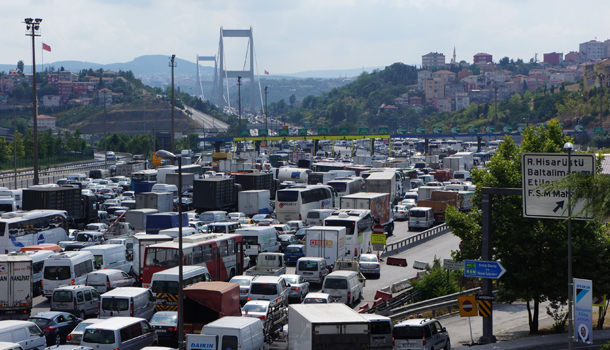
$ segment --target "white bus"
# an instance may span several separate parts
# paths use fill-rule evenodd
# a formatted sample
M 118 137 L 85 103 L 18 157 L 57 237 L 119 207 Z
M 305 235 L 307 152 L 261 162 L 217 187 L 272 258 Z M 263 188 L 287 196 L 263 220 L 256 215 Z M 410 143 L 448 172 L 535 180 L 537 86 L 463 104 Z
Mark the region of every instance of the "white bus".
M 360 192 L 364 190 L 365 180 L 361 177 L 350 177 L 346 178 L 338 178 L 327 183 L 329 186 L 333 187 L 339 197 Z
M 8 253 L 14 251 L 19 251 L 22 247 L 46 243 L 58 244 L 58 242 L 68 240 L 68 233 L 67 212 L 59 210 L 34 210 L 30 211 L 19 211 L 3 213 L 0 218 L 0 252 Z
M 282 223 L 286 223 L 292 220 L 304 220 L 311 209 L 328 209 L 332 208 L 333 194 L 330 186 L 322 185 L 311 185 L 304 187 L 283 189 L 276 192 L 275 210 L 277 219 Z
M 195 164 L 188 165 L 182 165 L 182 173 L 185 174 L 190 173 L 194 174 L 194 180 L 198 180 L 203 178 L 203 169 L 201 165 Z M 169 166 L 165 167 L 157 168 L 157 183 L 166 183 L 166 174 L 174 174 L 178 173 L 178 166 Z
M 131 173 L 131 180 L 132 182 L 153 181 L 157 181 L 157 170 L 153 169 L 148 169 L 146 170 L 142 170 Z
M 345 210 L 346 209 L 335 212 L 324 220 L 324 226 L 337 226 L 346 228 L 345 245 L 348 258 L 349 257 L 358 258 L 363 253 L 367 253 L 372 251 L 372 247 L 371 240 L 373 220 L 370 210 L 351 209 Z
M 169 269 L 157 272 L 152 275 L 151 285 L 151 289 L 156 298 L 156 311 L 177 311 L 178 303 L 177 303 L 179 291 L 179 267 L 175 267 Z M 183 267 L 183 287 L 187 287 L 196 283 L 206 281 L 211 281 L 211 277 L 206 266 L 195 266 L 187 265 Z

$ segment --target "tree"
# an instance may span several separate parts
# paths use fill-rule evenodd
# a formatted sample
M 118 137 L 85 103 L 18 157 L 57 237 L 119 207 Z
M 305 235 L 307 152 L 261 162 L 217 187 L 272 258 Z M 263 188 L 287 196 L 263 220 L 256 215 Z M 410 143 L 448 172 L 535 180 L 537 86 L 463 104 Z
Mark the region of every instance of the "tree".
M 567 276 L 567 243 L 565 239 L 566 223 L 561 220 L 547 220 L 524 218 L 522 212 L 522 198 L 518 196 L 495 196 L 492 203 L 492 230 L 493 260 L 501 260 L 503 265 L 507 270 L 516 272 L 505 274 L 499 282 L 499 299 L 509 302 L 523 299 L 527 301 L 530 333 L 538 333 L 539 304 L 547 300 L 564 302 L 567 298 L 566 284 Z M 528 127 L 523 135 L 523 141 L 519 147 L 507 136 L 504 143 L 498 149 L 485 170 L 473 170 L 472 177 L 477 186 L 473 202 L 481 209 L 481 187 L 521 188 L 521 156 L 522 152 L 557 153 L 562 151 L 564 143 L 572 140 L 562 134 L 562 129 L 557 121 L 551 121 L 546 129 L 542 127 Z M 599 222 L 576 221 L 572 223 L 574 274 L 580 278 L 592 279 L 602 291 L 610 290 L 609 278 L 605 274 L 594 268 L 596 261 L 604 261 L 610 253 L 610 243 Z M 454 234 L 463 240 L 463 251 L 453 251 L 454 258 L 459 261 L 466 259 L 481 259 L 481 240 L 482 214 L 477 210 L 464 214 L 450 208 L 447 212 L 447 223 L 452 229 Z
M 16 131 L 14 136 L 16 143 L 15 141 L 17 148 L 17 158 L 21 158 L 25 157 L 25 152 L 23 136 L 19 131 Z M 9 147 L 9 153 L 14 156 L 14 152 L 13 147 L 14 143 L 12 142 L 11 142 L 8 147 Z
M 13 95 L 16 99 L 21 100 L 25 95 L 25 88 L 21 85 L 17 85 L 13 90 Z
M 289 102 L 291 106 L 295 104 L 294 103 L 296 102 L 296 97 L 293 93 L 289 98 Z
M 19 60 L 17 64 L 17 69 L 19 73 L 19 74 L 23 74 L 24 70 L 24 62 L 21 60 Z

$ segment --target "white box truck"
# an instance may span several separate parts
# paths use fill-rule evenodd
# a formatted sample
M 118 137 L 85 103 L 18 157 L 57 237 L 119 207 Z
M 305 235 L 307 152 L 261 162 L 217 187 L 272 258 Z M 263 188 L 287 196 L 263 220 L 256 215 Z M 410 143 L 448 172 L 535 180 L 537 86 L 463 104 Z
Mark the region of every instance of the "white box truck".
M 452 157 L 447 157 L 443 158 L 443 168 L 445 169 L 449 169 L 453 172 L 452 173 L 456 171 L 465 170 L 465 159 L 461 157 L 450 156 Z
M 431 199 L 432 195 L 432 192 L 435 191 L 443 190 L 443 188 L 438 186 L 420 186 L 418 190 L 418 200 L 427 200 Z
M 340 209 L 357 209 L 370 210 L 372 218 L 384 226 L 384 231 L 391 235 L 393 234 L 394 226 L 394 222 L 391 207 L 390 195 L 387 193 L 363 192 L 347 195 L 340 197 Z
M 329 304 L 295 304 L 289 306 L 288 317 L 288 349 L 295 349 L 370 349 L 370 339 L 371 326 L 370 322 L 348 306 L 338 303 Z
M 33 270 L 32 259 L 26 254 L 13 253 L 11 254 L 4 254 L 0 255 L 0 320 L 27 320 L 30 316 L 32 307 L 33 291 Z
M 386 193 L 390 195 L 390 201 L 395 204 L 400 198 L 397 197 L 396 172 L 393 171 L 389 172 L 384 171 L 382 172 L 375 172 L 370 174 L 366 179 L 366 192 Z
M 336 260 L 339 258 L 344 258 L 346 255 L 345 239 L 346 231 L 346 227 L 341 227 L 331 226 L 327 227 L 323 226 L 315 226 L 306 229 L 305 240 L 305 256 L 310 257 L 320 257 L 325 259 L 327 265 L 334 265 Z
M 236 349 L 245 350 L 257 350 L 267 348 L 264 339 L 263 324 L 259 318 L 249 317 L 226 316 L 207 324 L 203 327 L 200 334 L 186 334 L 186 346 L 187 350 L 197 350 L 201 349 L 212 350 Z
M 272 210 L 270 203 L 270 190 L 248 190 L 246 191 L 240 191 L 238 194 L 238 211 L 244 213 L 248 216 L 252 216 L 258 214 L 270 214 Z
M 156 209 L 160 212 L 169 212 L 173 211 L 173 193 L 169 192 L 142 192 L 136 194 L 136 209 L 152 208 Z
M 136 282 L 141 282 L 143 264 L 144 262 L 144 258 L 145 248 L 150 245 L 154 244 L 173 240 L 173 238 L 167 235 L 157 234 L 136 234 L 132 236 L 133 240 L 133 258 L 132 262 L 133 272 L 136 278 Z
M 146 231 L 146 219 L 147 215 L 154 214 L 160 212 L 156 209 L 146 208 L 144 209 L 134 209 L 130 210 L 125 213 L 125 221 L 129 222 L 133 226 L 136 231 Z

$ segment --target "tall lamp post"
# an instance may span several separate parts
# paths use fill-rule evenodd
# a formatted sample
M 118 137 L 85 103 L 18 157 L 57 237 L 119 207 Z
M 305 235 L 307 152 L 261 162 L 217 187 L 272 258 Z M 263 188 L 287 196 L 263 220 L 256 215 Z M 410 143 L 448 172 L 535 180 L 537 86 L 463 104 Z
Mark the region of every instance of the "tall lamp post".
M 31 36 L 32 38 L 33 73 L 32 93 L 33 99 L 33 159 L 34 175 L 33 182 L 35 186 L 39 183 L 38 154 L 38 138 L 37 115 L 36 79 L 35 50 L 35 36 L 41 36 L 40 31 L 40 24 L 43 20 L 40 18 L 33 19 L 31 18 L 27 18 L 23 21 L 26 25 L 26 36 Z
M 178 238 L 178 243 L 180 254 L 178 269 L 179 288 L 178 299 L 178 340 L 179 350 L 184 350 L 184 341 L 183 318 L 184 314 L 183 291 L 183 264 L 184 264 L 182 251 L 183 247 L 182 226 L 182 163 L 181 156 L 177 155 L 165 150 L 160 150 L 156 152 L 156 156 L 178 162 L 178 172 L 179 176 L 178 183 L 178 211 L 179 215 Z
M 266 86 L 265 89 L 265 127 L 268 131 L 268 113 L 267 100 L 268 86 Z
M 572 253 L 571 230 L 571 217 L 572 213 L 571 206 L 571 189 L 568 187 L 568 205 L 567 209 L 568 213 L 568 226 L 567 230 L 568 250 L 568 321 L 568 346 L 570 350 L 573 350 L 574 335 L 573 322 L 573 294 L 572 263 Z M 568 175 L 571 174 L 571 155 L 574 145 L 568 141 L 563 147 L 568 153 Z
M 171 75 L 171 94 L 172 92 L 171 101 L 171 142 L 172 152 L 175 152 L 175 120 L 174 116 L 175 112 L 174 110 L 175 108 L 175 104 L 174 81 L 174 68 L 176 67 L 175 62 L 175 54 L 173 54 L 170 59 Z
M 598 75 L 600 87 L 600 108 L 599 112 L 600 124 L 600 128 L 603 128 L 602 118 L 603 116 L 602 111 L 602 107 L 603 89 L 603 81 L 604 77 L 603 73 Z
M 241 76 L 238 76 L 237 84 L 238 86 L 238 132 L 237 136 L 241 136 Z M 241 143 L 239 141 L 237 144 L 237 148 L 236 152 L 239 156 L 241 148 L 240 147 Z

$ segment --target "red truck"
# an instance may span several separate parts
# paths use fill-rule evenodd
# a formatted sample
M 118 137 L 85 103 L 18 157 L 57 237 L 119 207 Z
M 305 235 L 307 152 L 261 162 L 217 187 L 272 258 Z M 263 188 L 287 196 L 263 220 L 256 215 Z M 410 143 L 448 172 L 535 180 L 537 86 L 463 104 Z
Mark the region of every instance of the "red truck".
M 226 282 L 200 282 L 184 288 L 184 332 L 187 334 L 200 334 L 203 326 L 224 316 L 241 316 L 240 299 L 240 289 L 238 284 Z

